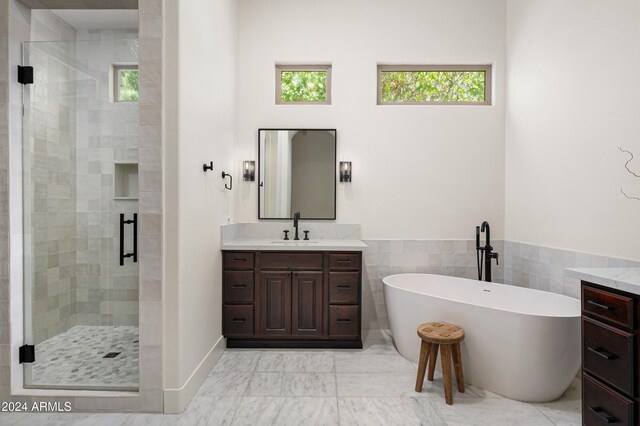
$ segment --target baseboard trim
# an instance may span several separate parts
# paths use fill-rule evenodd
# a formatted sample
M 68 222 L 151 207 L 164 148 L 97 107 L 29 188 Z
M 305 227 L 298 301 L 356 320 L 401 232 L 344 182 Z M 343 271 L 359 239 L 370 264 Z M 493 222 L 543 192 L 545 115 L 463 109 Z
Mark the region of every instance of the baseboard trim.
M 229 338 L 227 341 L 227 347 L 232 348 L 324 348 L 328 349 L 333 348 L 337 348 L 362 349 L 362 339 L 352 340 L 318 340 L 278 339 L 257 339 Z
M 211 349 L 199 364 L 182 387 L 173 389 L 164 389 L 163 395 L 164 403 L 164 413 L 169 414 L 175 414 L 180 413 L 185 410 L 191 400 L 195 395 L 221 356 L 224 351 L 226 346 L 224 337 L 221 336 Z

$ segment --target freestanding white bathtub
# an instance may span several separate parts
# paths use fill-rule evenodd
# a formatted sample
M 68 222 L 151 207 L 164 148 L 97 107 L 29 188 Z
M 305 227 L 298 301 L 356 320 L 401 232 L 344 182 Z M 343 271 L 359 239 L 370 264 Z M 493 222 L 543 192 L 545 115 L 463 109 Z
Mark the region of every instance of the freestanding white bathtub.
M 547 402 L 559 398 L 570 385 L 580 367 L 580 302 L 567 296 L 531 289 L 454 277 L 425 274 L 401 274 L 384 277 L 384 292 L 391 331 L 398 350 L 406 358 L 418 363 L 420 344 L 416 331 L 418 324 L 434 321 L 448 322 L 461 326 L 465 331 L 465 339 L 462 345 L 462 352 L 465 383 L 517 400 L 529 402 Z

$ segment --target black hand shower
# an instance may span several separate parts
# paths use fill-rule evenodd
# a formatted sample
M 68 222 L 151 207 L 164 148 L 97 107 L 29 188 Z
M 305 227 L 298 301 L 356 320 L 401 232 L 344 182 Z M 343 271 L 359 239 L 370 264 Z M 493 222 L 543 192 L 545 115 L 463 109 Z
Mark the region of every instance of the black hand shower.
M 477 264 L 478 276 L 478 280 L 482 280 L 482 267 L 484 255 L 484 249 L 480 247 L 480 226 L 476 226 L 476 244 Z

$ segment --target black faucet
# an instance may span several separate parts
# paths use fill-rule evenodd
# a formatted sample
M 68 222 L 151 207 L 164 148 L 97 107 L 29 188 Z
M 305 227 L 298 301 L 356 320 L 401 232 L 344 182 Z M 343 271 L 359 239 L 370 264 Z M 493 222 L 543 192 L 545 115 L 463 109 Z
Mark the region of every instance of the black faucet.
M 295 235 L 293 239 L 294 240 L 299 240 L 298 227 L 299 222 L 300 218 L 300 212 L 296 212 L 293 216 L 293 225 L 295 229 Z
M 486 282 L 491 282 L 492 278 L 491 270 L 492 264 L 492 259 L 496 259 L 497 266 L 499 263 L 499 254 L 493 252 L 493 248 L 490 243 L 490 224 L 485 220 L 480 226 L 476 226 L 476 247 L 477 255 L 478 275 L 478 279 L 482 280 L 483 271 L 482 264 L 484 260 L 484 271 L 485 269 L 484 278 Z M 484 247 L 480 247 L 480 232 L 484 232 L 486 238 Z M 483 261 L 480 259 L 483 258 Z

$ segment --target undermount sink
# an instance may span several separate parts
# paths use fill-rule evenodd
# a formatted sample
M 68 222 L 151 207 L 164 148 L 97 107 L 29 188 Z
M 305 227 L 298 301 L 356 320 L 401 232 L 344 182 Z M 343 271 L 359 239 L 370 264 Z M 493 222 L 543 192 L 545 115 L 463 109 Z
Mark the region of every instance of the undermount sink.
M 272 241 L 271 244 L 274 245 L 309 245 L 316 244 L 319 242 L 316 240 L 307 240 L 309 241 L 300 240 L 296 241 L 292 240 L 288 241 L 281 240 L 277 241 Z

